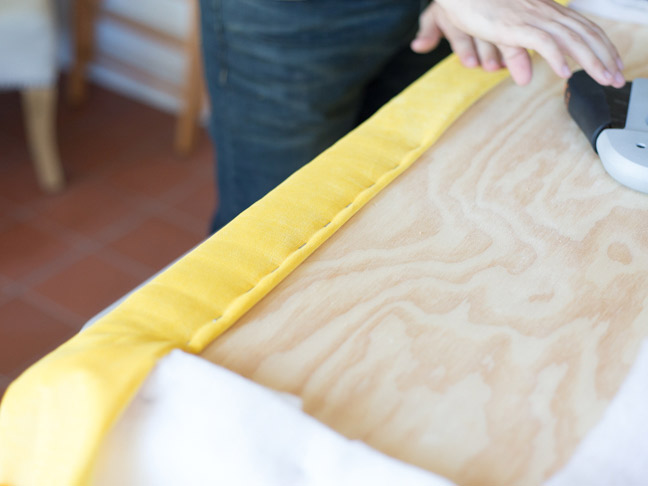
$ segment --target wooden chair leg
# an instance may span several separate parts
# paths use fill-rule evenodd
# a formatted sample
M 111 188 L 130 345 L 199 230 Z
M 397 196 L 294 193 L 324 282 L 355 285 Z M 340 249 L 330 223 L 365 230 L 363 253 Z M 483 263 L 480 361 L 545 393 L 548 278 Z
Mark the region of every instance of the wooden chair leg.
M 86 98 L 86 83 L 85 78 L 87 65 L 91 61 L 94 51 L 94 26 L 99 0 L 74 0 L 72 11 L 73 11 L 74 49 L 74 60 L 70 71 L 68 85 L 68 101 L 72 104 L 79 104 Z
M 177 154 L 186 155 L 193 149 L 196 137 L 198 119 L 203 105 L 204 95 L 204 89 L 202 85 L 202 68 L 200 46 L 200 31 L 198 2 L 195 0 L 191 2 L 193 11 L 189 38 L 185 48 L 187 64 L 183 89 L 183 106 L 176 125 L 174 146 Z
M 56 129 L 55 124 L 57 91 L 55 87 L 41 89 L 27 89 L 22 91 L 23 107 L 29 143 L 39 185 L 47 192 L 56 192 L 62 190 L 65 184 L 56 141 Z

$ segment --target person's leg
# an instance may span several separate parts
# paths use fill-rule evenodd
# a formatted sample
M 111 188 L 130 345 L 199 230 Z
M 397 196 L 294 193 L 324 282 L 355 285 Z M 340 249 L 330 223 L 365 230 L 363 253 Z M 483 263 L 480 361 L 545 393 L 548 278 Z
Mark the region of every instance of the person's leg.
M 357 120 L 366 85 L 375 78 L 400 49 L 407 45 L 416 31 L 420 0 L 201 0 L 203 43 L 206 75 L 212 106 L 211 130 L 217 153 L 219 207 L 212 230 L 219 228 L 353 128 Z

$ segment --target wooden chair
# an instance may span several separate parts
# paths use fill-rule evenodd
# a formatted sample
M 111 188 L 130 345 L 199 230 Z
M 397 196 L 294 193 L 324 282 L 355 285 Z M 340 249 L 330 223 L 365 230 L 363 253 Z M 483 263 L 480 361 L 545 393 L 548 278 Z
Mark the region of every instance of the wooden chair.
M 18 89 L 21 93 L 27 135 L 39 185 L 46 191 L 53 192 L 61 190 L 65 184 L 56 141 L 56 127 L 55 123 L 57 95 L 56 82 L 56 24 L 51 2 L 47 0 L 1 0 L 0 5 L 0 89 Z
M 70 72 L 68 91 L 68 99 L 73 104 L 81 103 L 87 95 L 85 75 L 88 64 L 92 61 L 96 54 L 94 28 L 95 20 L 101 16 L 166 45 L 184 50 L 187 61 L 183 84 L 177 87 L 155 78 L 150 74 L 134 65 L 128 65 L 106 52 L 101 52 L 101 60 L 113 69 L 126 73 L 130 77 L 134 77 L 147 83 L 151 83 L 165 91 L 177 96 L 182 100 L 182 107 L 176 123 L 174 146 L 177 153 L 183 155 L 189 153 L 195 145 L 197 129 L 197 122 L 205 99 L 202 78 L 202 66 L 200 52 L 199 11 L 197 0 L 189 0 L 191 11 L 191 25 L 186 39 L 181 39 L 138 21 L 116 13 L 102 9 L 102 0 L 75 0 L 73 9 L 75 41 L 74 50 L 74 63 Z
M 65 185 L 65 181 L 56 139 L 56 114 L 57 92 L 56 85 L 44 88 L 30 88 L 21 90 L 23 110 L 26 124 L 27 135 L 39 185 L 44 191 L 52 193 L 61 191 Z

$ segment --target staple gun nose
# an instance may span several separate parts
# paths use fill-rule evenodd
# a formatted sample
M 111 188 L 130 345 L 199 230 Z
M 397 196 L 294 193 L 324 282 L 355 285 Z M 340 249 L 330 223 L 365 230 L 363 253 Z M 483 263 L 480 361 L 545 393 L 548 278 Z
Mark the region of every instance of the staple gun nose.
M 626 186 L 648 194 L 648 79 L 638 78 L 619 89 L 600 85 L 583 71 L 578 71 L 568 80 L 565 99 L 569 113 L 588 139 L 593 148 L 598 154 L 606 171 L 616 180 Z

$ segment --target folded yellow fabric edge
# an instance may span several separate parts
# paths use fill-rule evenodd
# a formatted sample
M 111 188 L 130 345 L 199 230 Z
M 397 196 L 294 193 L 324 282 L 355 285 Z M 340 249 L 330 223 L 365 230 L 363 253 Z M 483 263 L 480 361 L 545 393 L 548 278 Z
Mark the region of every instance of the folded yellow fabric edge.
M 198 354 L 289 274 L 366 203 L 418 159 L 465 110 L 506 76 L 506 72 L 489 73 L 465 69 L 452 55 L 379 110 L 377 114 L 311 162 L 205 242 L 127 298 L 119 306 L 31 367 L 10 386 L 0 407 L 0 486 L 66 486 L 91 484 L 92 465 L 102 441 L 158 360 L 175 348 Z

